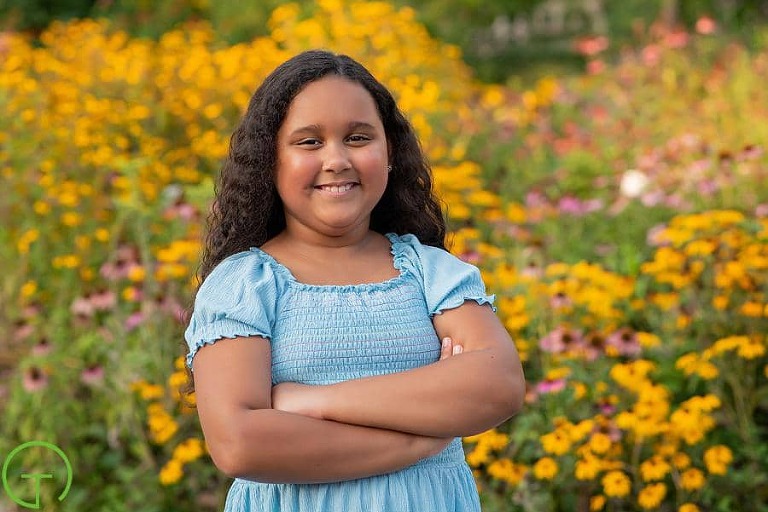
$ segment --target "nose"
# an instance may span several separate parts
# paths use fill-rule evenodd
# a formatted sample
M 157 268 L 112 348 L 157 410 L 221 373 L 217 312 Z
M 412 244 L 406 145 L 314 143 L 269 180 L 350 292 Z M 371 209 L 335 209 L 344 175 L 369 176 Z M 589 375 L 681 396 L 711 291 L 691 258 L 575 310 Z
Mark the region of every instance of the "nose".
M 323 170 L 336 173 L 342 172 L 351 168 L 351 163 L 349 158 L 348 149 L 343 143 L 327 143 L 325 148 L 323 150 Z

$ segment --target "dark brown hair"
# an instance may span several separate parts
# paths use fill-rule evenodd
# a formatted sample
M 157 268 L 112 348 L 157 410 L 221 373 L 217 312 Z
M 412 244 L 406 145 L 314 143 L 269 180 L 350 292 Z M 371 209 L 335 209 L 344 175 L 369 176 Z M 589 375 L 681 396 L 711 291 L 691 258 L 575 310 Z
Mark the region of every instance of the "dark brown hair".
M 283 206 L 274 183 L 277 155 L 277 135 L 293 99 L 308 84 L 329 75 L 341 76 L 358 83 L 370 93 L 377 107 L 391 151 L 390 163 L 392 167 L 386 190 L 371 214 L 371 229 L 381 233 L 413 234 L 424 244 L 445 248 L 446 227 L 439 201 L 434 194 L 430 167 L 412 127 L 398 107 L 391 93 L 359 63 L 349 57 L 313 49 L 299 54 L 280 65 L 267 77 L 251 98 L 247 111 L 231 137 L 229 153 L 216 183 L 215 199 L 208 218 L 208 230 L 199 274 L 200 284 L 218 263 L 229 256 L 252 247 L 258 247 L 285 229 Z

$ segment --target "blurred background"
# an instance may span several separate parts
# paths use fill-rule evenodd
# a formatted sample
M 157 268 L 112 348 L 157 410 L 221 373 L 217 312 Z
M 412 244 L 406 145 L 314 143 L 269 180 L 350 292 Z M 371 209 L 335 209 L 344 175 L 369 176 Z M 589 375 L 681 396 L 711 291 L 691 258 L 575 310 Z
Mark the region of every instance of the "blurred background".
M 392 91 L 416 129 L 432 162 L 437 191 L 445 202 L 453 253 L 478 266 L 524 361 L 528 385 L 525 411 L 499 428 L 464 440 L 486 511 L 768 511 L 768 163 L 768 2 L 759 0 L 485 0 L 236 2 L 199 0 L 0 0 L 0 219 L 0 459 L 3 463 L 0 512 L 22 510 L 36 501 L 35 483 L 21 474 L 52 473 L 40 486 L 41 509 L 69 511 L 220 511 L 229 482 L 216 471 L 205 450 L 184 368 L 183 316 L 194 292 L 205 217 L 228 141 L 253 91 L 275 66 L 304 49 L 323 47 L 360 59 Z M 61 502 L 67 471 L 58 455 L 39 446 L 15 453 L 13 449 L 31 440 L 56 444 L 70 459 L 74 481 Z

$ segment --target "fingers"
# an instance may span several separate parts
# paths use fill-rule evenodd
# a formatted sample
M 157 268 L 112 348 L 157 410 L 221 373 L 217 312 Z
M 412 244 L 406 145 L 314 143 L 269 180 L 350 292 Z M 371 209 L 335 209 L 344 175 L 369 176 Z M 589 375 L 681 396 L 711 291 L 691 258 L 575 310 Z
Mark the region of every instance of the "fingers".
M 441 361 L 451 356 L 452 350 L 452 340 L 447 337 L 442 340 L 440 358 Z
M 453 355 L 457 355 L 463 352 L 463 348 L 459 343 L 454 343 L 452 339 L 447 337 L 442 340 L 441 349 L 440 360 L 444 360 Z

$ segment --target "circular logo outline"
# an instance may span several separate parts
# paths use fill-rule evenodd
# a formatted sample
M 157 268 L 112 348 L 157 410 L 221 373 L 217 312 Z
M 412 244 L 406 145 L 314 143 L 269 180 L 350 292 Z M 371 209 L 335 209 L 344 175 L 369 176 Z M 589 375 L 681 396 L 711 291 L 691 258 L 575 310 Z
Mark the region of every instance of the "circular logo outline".
M 4 489 L 8 495 L 15 503 L 24 507 L 39 509 L 39 488 L 37 496 L 38 503 L 33 505 L 16 496 L 11 489 L 7 477 L 8 468 L 12 459 L 20 452 L 30 447 L 39 446 L 54 451 L 65 463 L 67 475 L 67 481 L 64 490 L 59 494 L 58 499 L 60 502 L 64 500 L 68 494 L 73 480 L 73 472 L 71 464 L 66 454 L 57 446 L 51 443 L 43 441 L 28 441 L 18 446 L 11 451 L 6 458 L 3 465 L 1 477 Z

